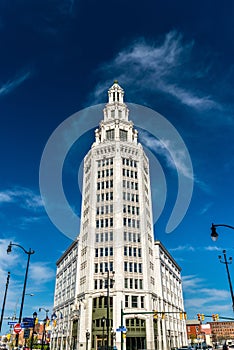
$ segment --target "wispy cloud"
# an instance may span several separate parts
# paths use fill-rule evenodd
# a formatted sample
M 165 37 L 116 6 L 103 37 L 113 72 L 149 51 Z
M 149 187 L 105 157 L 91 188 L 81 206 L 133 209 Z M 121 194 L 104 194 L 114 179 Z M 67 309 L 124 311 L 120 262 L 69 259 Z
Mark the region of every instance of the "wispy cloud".
M 177 99 L 181 103 L 197 110 L 205 110 L 213 108 L 220 108 L 219 104 L 210 96 L 192 87 L 191 81 L 196 81 L 208 75 L 209 67 L 193 67 L 191 70 L 192 52 L 194 45 L 194 41 L 185 42 L 182 35 L 176 31 L 170 31 L 161 42 L 147 42 L 143 39 L 139 39 L 132 43 L 126 48 L 119 52 L 113 60 L 102 65 L 99 69 L 106 77 L 109 83 L 113 81 L 113 74 L 126 86 L 131 85 L 131 89 L 140 90 L 144 87 L 144 90 L 153 91 L 158 91 L 172 97 Z M 99 84 L 94 93 L 94 97 L 97 99 L 100 93 L 106 89 L 107 83 Z M 111 72 L 112 76 L 112 81 L 108 77 L 106 72 Z
M 40 196 L 31 190 L 27 188 L 20 187 L 16 187 L 12 189 L 8 189 L 0 192 L 0 205 L 2 205 L 8 203 L 17 204 L 21 207 L 31 210 L 37 210 L 42 208 L 43 206 L 42 200 Z
M 166 161 L 167 166 L 170 168 L 177 170 L 186 177 L 190 179 L 194 179 L 193 174 L 192 172 L 191 174 L 191 168 L 186 167 L 186 155 L 184 149 L 179 149 L 176 145 L 172 145 L 173 141 L 167 140 L 159 140 L 149 135 L 149 133 L 145 131 L 141 130 L 140 136 L 142 141 L 144 145 L 154 151 L 163 156 Z
M 23 83 L 25 81 L 30 78 L 31 74 L 31 71 L 26 71 L 28 72 L 23 72 L 23 73 L 15 77 L 14 79 L 10 80 L 9 80 L 5 83 L 3 83 L 0 87 L 0 97 L 6 95 L 10 93 Z
M 192 246 L 184 245 L 182 246 L 181 244 L 180 246 L 170 249 L 171 252 L 186 251 L 195 251 L 195 248 Z
M 41 262 L 37 262 L 39 263 L 32 263 L 30 266 L 30 277 L 34 282 L 35 284 L 39 284 L 39 285 L 47 282 L 55 278 L 55 271 L 50 268 L 47 263 Z

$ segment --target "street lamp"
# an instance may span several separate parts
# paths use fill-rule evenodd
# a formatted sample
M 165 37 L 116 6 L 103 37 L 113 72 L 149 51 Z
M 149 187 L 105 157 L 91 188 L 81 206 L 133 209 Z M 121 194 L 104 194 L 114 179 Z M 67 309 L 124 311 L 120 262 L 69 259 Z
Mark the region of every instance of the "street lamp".
M 222 257 L 220 254 L 218 257 L 220 261 L 220 262 L 225 264 L 228 277 L 228 279 L 230 290 L 232 301 L 232 306 L 234 312 L 234 298 L 232 284 L 229 271 L 228 265 L 232 263 L 232 257 L 229 257 L 229 263 L 227 260 L 226 254 L 226 250 L 223 250 L 224 261 L 222 261 Z
M 44 310 L 46 313 L 46 317 L 43 322 L 43 328 L 42 341 L 41 350 L 45 349 L 44 348 L 44 341 L 46 330 L 45 331 L 46 325 L 46 323 L 48 319 L 48 314 L 49 310 L 42 307 L 43 308 L 39 308 L 39 312 L 41 312 L 41 310 Z
M 33 327 L 31 339 L 31 344 L 30 349 L 32 350 L 33 346 L 34 338 L 35 325 L 37 316 L 37 312 L 34 312 L 33 315 Z
M 2 324 L 4 313 L 6 299 L 7 293 L 9 282 L 10 276 L 10 272 L 8 272 L 7 280 L 6 284 L 4 297 L 2 309 L 0 323 L 0 331 L 1 333 Z
M 223 224 L 213 224 L 212 222 L 211 231 L 211 238 L 213 241 L 217 241 L 219 235 L 218 234 L 216 230 L 216 227 L 223 226 L 223 227 L 227 227 L 233 229 L 234 229 L 234 227 L 229 225 Z
M 109 338 L 110 322 L 110 273 L 109 269 L 105 272 L 107 272 L 107 280 L 105 282 L 107 289 L 107 314 L 106 321 L 107 339 L 107 350 L 109 350 Z M 113 274 L 116 272 L 112 271 Z M 112 283 L 113 285 L 113 281 L 112 279 Z
M 26 287 L 27 281 L 28 272 L 30 259 L 30 256 L 36 252 L 30 248 L 29 247 L 29 251 L 26 251 L 25 248 L 18 244 L 17 244 L 10 242 L 7 249 L 7 254 L 11 253 L 12 249 L 12 246 L 16 246 L 20 248 L 24 251 L 24 253 L 28 255 L 27 263 L 26 268 L 24 283 L 22 295 L 21 306 L 20 308 L 19 321 L 17 322 L 21 323 L 23 310 L 24 300 Z M 19 334 L 16 334 L 16 347 L 18 347 L 19 338 Z
M 104 315 L 102 318 L 102 350 L 104 350 L 104 331 L 105 319 L 106 319 Z
M 86 350 L 88 350 L 88 341 L 90 338 L 90 333 L 87 329 L 86 334 Z

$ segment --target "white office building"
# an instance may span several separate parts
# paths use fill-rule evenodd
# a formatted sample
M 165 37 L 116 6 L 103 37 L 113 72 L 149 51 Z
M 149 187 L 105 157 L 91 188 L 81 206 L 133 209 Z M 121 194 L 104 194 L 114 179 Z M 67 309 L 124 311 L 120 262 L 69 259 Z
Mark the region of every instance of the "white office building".
M 149 166 L 149 162 L 142 146 L 138 142 L 138 133 L 129 117 L 129 110 L 124 101 L 124 91 L 116 81 L 108 92 L 108 102 L 104 109 L 104 116 L 95 132 L 95 140 L 84 160 L 82 210 L 79 240 L 73 243 L 57 264 L 57 272 L 54 310 L 58 319 L 52 330 L 52 349 L 60 350 L 75 349 L 98 349 L 116 346 L 118 350 L 146 349 L 168 350 L 186 344 L 186 329 L 183 314 L 184 310 L 181 280 L 181 269 L 161 243 L 154 240 Z M 71 279 L 76 270 L 76 278 L 75 293 L 72 279 L 69 288 L 62 279 L 66 276 L 67 263 L 63 263 L 75 248 L 77 266 L 71 269 Z

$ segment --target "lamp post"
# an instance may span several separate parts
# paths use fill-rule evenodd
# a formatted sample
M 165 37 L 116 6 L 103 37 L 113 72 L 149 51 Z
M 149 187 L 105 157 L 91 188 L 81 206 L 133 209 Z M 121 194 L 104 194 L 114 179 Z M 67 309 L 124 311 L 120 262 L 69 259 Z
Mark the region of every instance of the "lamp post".
M 102 350 L 104 350 L 104 328 L 105 322 L 105 318 L 103 315 L 102 320 Z
M 19 318 L 18 322 L 21 323 L 22 317 L 23 309 L 25 294 L 26 287 L 27 281 L 28 272 L 30 260 L 31 255 L 35 253 L 35 251 L 30 248 L 29 251 L 26 251 L 25 248 L 18 244 L 17 244 L 10 242 L 7 249 L 7 254 L 11 253 L 12 249 L 12 246 L 16 246 L 20 248 L 24 251 L 24 253 L 28 255 L 27 263 L 26 268 L 24 283 L 22 295 L 21 305 L 20 309 Z M 18 347 L 19 338 L 19 334 L 16 334 L 16 347 Z
M 6 284 L 4 297 L 2 309 L 0 323 L 0 332 L 1 332 L 3 317 L 4 315 L 5 305 L 7 293 L 9 282 L 10 276 L 10 272 L 8 272 L 7 280 Z
M 218 234 L 216 230 L 217 229 L 215 228 L 220 226 L 230 228 L 234 230 L 234 227 L 229 225 L 223 224 L 213 224 L 212 222 L 211 231 L 211 238 L 213 241 L 217 241 L 219 235 Z
M 30 349 L 32 350 L 33 346 L 34 338 L 35 324 L 37 316 L 37 314 L 35 311 L 33 314 L 33 328 L 32 332 L 31 341 Z
M 105 272 L 107 272 L 107 280 L 105 281 L 105 285 L 107 289 L 107 314 L 106 321 L 107 339 L 107 350 L 109 350 L 109 344 L 110 322 L 110 273 L 109 269 Z M 112 271 L 113 274 L 116 272 Z
M 90 338 L 90 333 L 87 329 L 86 334 L 86 350 L 88 350 L 88 341 Z
M 229 257 L 229 263 L 227 260 L 226 254 L 226 250 L 223 250 L 223 253 L 224 261 L 222 261 L 222 257 L 220 256 L 217 257 L 219 258 L 220 262 L 225 264 L 228 277 L 228 279 L 230 290 L 232 301 L 232 307 L 234 312 L 234 298 L 232 284 L 230 275 L 228 265 L 232 263 L 232 257 Z
M 41 350 L 45 349 L 44 348 L 44 341 L 46 330 L 45 330 L 47 319 L 48 321 L 48 314 L 49 310 L 42 307 L 43 308 L 39 308 L 39 312 L 41 312 L 41 310 L 44 310 L 46 313 L 46 317 L 43 322 L 43 328 L 42 341 Z

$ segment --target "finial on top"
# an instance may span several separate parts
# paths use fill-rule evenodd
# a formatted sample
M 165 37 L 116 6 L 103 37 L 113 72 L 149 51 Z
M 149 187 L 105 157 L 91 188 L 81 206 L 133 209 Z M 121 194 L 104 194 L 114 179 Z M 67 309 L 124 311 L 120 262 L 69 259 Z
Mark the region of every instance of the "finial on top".
M 114 84 L 118 84 L 118 80 L 114 80 Z

